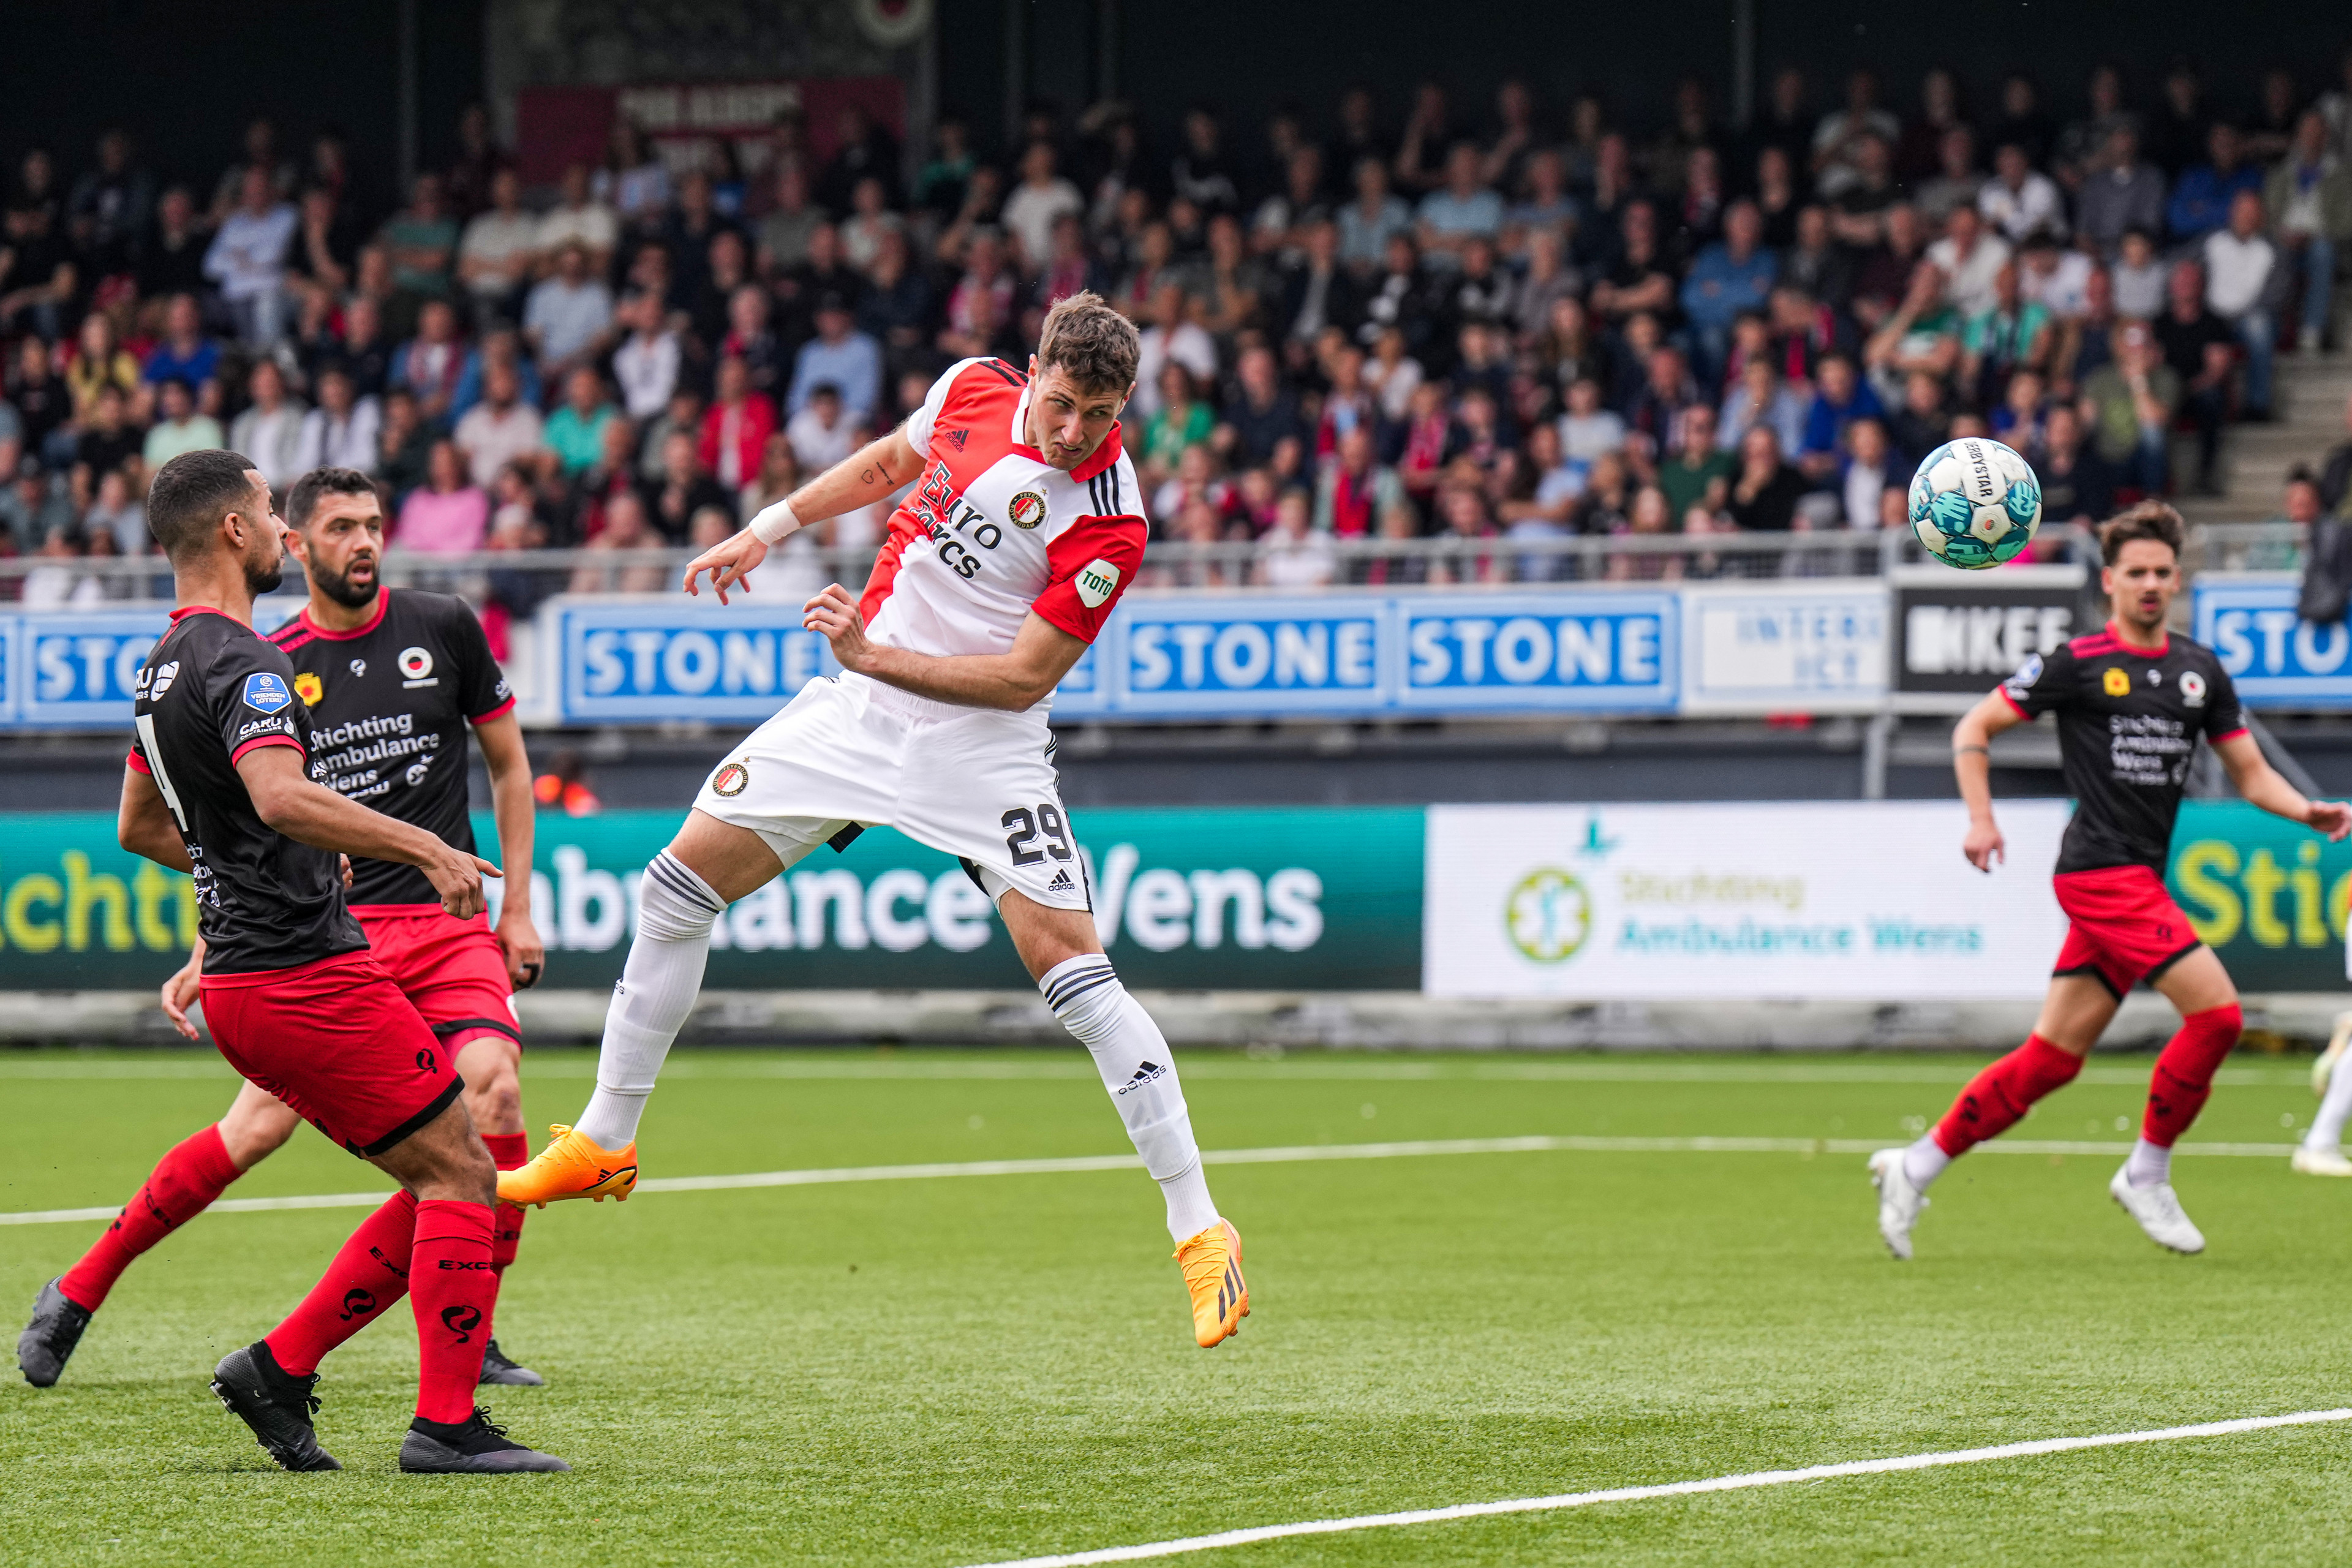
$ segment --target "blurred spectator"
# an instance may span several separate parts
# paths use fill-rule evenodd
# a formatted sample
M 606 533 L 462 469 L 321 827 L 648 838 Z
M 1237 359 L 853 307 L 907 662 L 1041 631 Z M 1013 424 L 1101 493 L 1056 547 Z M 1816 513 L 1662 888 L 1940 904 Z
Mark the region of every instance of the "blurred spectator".
M 1981 187 L 1975 204 L 1989 226 L 2012 244 L 2022 244 L 2038 232 L 2062 237 L 2067 228 L 2063 199 L 2054 181 L 2031 168 L 2024 148 L 2009 142 L 1995 152 L 1995 178 Z
M 454 439 L 444 438 L 431 444 L 426 482 L 410 492 L 400 507 L 394 542 L 404 551 L 423 554 L 462 554 L 480 550 L 486 538 L 489 509 L 488 493 L 469 474 L 468 468 L 487 478 L 495 478 L 497 464 L 483 468 L 479 456 L 469 457 Z
M 2285 247 L 2292 275 L 2300 291 L 2298 345 L 2305 354 L 2319 352 L 2330 326 L 2337 258 L 2352 242 L 2352 167 L 2327 150 L 2326 121 L 2315 110 L 2303 114 L 2295 122 L 2292 145 L 2271 171 L 2264 188 L 2264 206 L 2274 217 L 2276 241 Z
M 2111 515 L 2115 505 L 2115 479 L 2111 468 L 2095 449 L 2084 445 L 2081 415 L 2071 404 L 2060 403 L 2051 406 L 2044 420 L 2041 447 L 2025 452 L 2042 485 L 2044 521 L 2095 523 Z
M 1762 219 L 1752 201 L 1734 202 L 1724 216 L 1724 238 L 1697 254 L 1681 285 L 1680 302 L 1698 342 L 1703 365 L 1718 372 L 1725 363 L 1732 321 L 1740 312 L 1764 310 L 1777 276 L 1777 258 L 1761 247 Z
M 488 175 L 488 205 L 467 223 L 457 250 L 457 277 L 474 300 L 477 322 L 493 320 L 513 322 L 517 318 L 520 298 L 539 270 L 542 221 L 521 209 L 521 178 L 511 167 L 500 166 Z
M 856 330 L 846 297 L 830 292 L 817 299 L 814 315 L 816 335 L 802 345 L 795 358 L 787 411 L 796 415 L 804 406 L 816 385 L 825 383 L 835 387 L 852 418 L 862 424 L 870 419 L 880 399 L 882 365 L 881 349 L 873 338 Z M 756 465 L 757 442 L 751 444 L 752 462 L 746 468 Z
M 1944 131 L 1937 139 L 1936 172 L 1917 184 L 1913 203 L 1926 222 L 1939 227 L 1951 212 L 1963 205 L 1975 205 L 1987 183 L 1985 175 L 1977 168 L 1974 133 L 1965 125 L 1955 125 Z
M 151 475 L 173 458 L 189 451 L 222 448 L 226 444 L 224 430 L 216 419 L 197 410 L 195 392 L 185 379 L 175 377 L 163 382 L 157 390 L 158 418 L 149 428 L 142 446 L 142 467 Z
M 131 270 L 137 249 L 153 217 L 156 187 L 151 172 L 133 163 L 131 138 L 118 126 L 102 132 L 96 144 L 94 164 L 76 180 L 67 201 L 68 229 L 73 242 L 89 257 L 95 276 L 112 276 Z
M 1394 469 L 1381 463 L 1373 434 L 1369 425 L 1360 425 L 1339 437 L 1333 457 L 1322 466 L 1318 476 L 1312 523 L 1317 530 L 1341 538 L 1366 538 L 1376 532 L 1378 518 L 1388 510 L 1406 503 L 1403 489 Z
M 1285 489 L 1276 506 L 1272 528 L 1259 542 L 1252 575 L 1257 585 L 1284 590 L 1315 589 L 1329 584 L 1338 576 L 1338 563 L 1328 535 L 1311 528 L 1311 502 L 1305 489 Z
M 2162 494 L 2168 478 L 2168 437 L 2173 415 L 2180 404 L 2184 383 L 2168 363 L 2154 333 L 2143 324 L 2131 322 L 2117 328 L 2114 361 L 2087 378 L 2083 388 L 2084 416 L 2093 428 L 2098 455 L 2116 475 L 2119 482 L 2151 495 Z
M 891 206 L 899 203 L 898 174 L 899 155 L 898 140 L 857 105 L 850 103 L 840 110 L 835 124 L 836 150 L 818 183 L 815 195 L 819 204 L 836 213 L 849 210 L 855 187 L 860 178 L 871 177 L 879 181 Z
M 1875 417 L 1862 417 L 1853 420 L 1845 428 L 1843 461 L 1839 483 L 1843 525 L 1857 531 L 1874 530 L 1880 525 L 1884 496 L 1890 489 L 1902 489 L 1906 482 L 1899 471 L 1900 460 L 1894 452 L 1884 426 Z
M 2271 302 L 2285 280 L 2278 267 L 2276 250 L 2263 231 L 2264 215 L 2260 195 L 2242 188 L 2231 198 L 2228 226 L 2207 236 L 2202 248 L 2207 275 L 2206 303 L 2210 311 L 2231 325 L 2245 355 L 2243 417 L 2263 421 L 2270 416 L 2272 372 L 2278 329 Z
M 127 395 L 136 395 L 141 389 L 140 368 L 136 358 L 118 345 L 112 320 L 102 311 L 92 310 L 84 317 L 70 356 L 67 362 L 63 377 L 76 419 L 87 419 L 94 407 L 100 391 L 110 386 Z
M 416 336 L 394 353 L 390 374 L 390 386 L 407 389 L 416 395 L 420 413 L 427 419 L 437 421 L 448 416 L 467 365 L 467 351 L 458 332 L 456 312 L 447 300 L 426 301 L 418 314 Z
M 511 170 L 512 159 L 493 141 L 488 107 L 479 102 L 472 102 L 461 109 L 457 126 L 458 151 L 445 181 L 448 198 L 457 216 L 467 218 L 497 205 L 496 177 Z
M 607 426 L 621 416 L 607 397 L 604 379 L 592 365 L 576 366 L 565 380 L 565 403 L 546 419 L 544 440 L 559 472 L 566 478 L 578 475 L 595 464 L 604 451 Z
M 2126 122 L 2111 128 L 2095 163 L 2087 168 L 2077 193 L 2077 233 L 2099 253 L 2113 258 L 2126 233 L 2137 229 L 2151 236 L 2162 227 L 2166 203 L 2165 177 L 2155 166 L 2139 159 L 2137 131 Z
M 127 557 L 151 553 L 156 548 L 147 527 L 144 504 L 137 498 L 130 476 L 120 468 L 104 472 L 98 481 L 92 505 L 84 521 L 84 529 L 94 544 L 102 534 L 112 541 L 112 553 Z M 130 585 L 127 579 L 116 579 L 126 590 Z
M 1153 296 L 1151 323 L 1141 331 L 1137 387 L 1133 401 L 1136 416 L 1145 421 L 1159 410 L 1163 367 L 1171 363 L 1182 368 L 1196 382 L 1208 382 L 1215 376 L 1218 353 L 1211 335 L 1190 318 L 1190 300 L 1180 281 L 1171 280 L 1160 284 Z
M 1816 185 L 1823 196 L 1835 200 L 1866 178 L 1865 168 L 1874 159 L 1884 165 L 1902 130 L 1896 117 L 1878 104 L 1878 79 L 1874 71 L 1862 68 L 1848 74 L 1844 107 L 1822 117 L 1813 134 L 1811 154 Z
M 1207 443 L 1215 424 L 1212 410 L 1195 398 L 1192 375 L 1181 363 L 1165 360 L 1160 366 L 1155 385 L 1154 409 L 1144 424 L 1140 467 L 1143 481 L 1150 486 L 1172 472 L 1187 448 Z
M 1338 210 L 1337 218 L 1339 260 L 1363 272 L 1381 264 L 1391 237 L 1410 232 L 1414 216 L 1405 202 L 1390 192 L 1388 170 L 1384 162 L 1375 156 L 1359 160 L 1354 168 L 1354 198 Z
M 646 523 L 670 543 L 682 543 L 688 539 L 693 514 L 706 507 L 729 505 L 729 491 L 713 479 L 698 458 L 696 437 L 686 430 L 672 430 L 663 437 L 656 455 L 659 467 L 655 481 L 644 490 Z M 606 507 L 606 528 L 611 528 L 617 506 Z
M 372 470 L 391 490 L 395 509 L 409 491 L 426 481 L 434 436 L 415 394 L 406 388 L 394 388 L 384 395 L 383 425 L 377 446 L 378 458 Z
M 2318 480 L 2322 506 L 2331 514 L 2345 515 L 2345 501 L 2352 493 L 2352 399 L 2347 399 L 2344 418 L 2347 438 L 2332 448 L 2325 458 Z M 2352 84 L 2352 72 L 2347 72 L 2347 82 Z
M 1602 406 L 1601 384 L 1589 374 L 1569 384 L 1565 409 L 1556 424 L 1562 460 L 1581 471 L 1601 458 L 1623 449 L 1628 433 L 1625 420 L 1614 410 Z
M 138 249 L 134 277 L 140 295 L 150 300 L 196 290 L 206 285 L 204 266 L 207 244 L 192 192 L 176 184 L 165 191 L 157 205 L 153 224 Z
M 659 548 L 665 542 L 651 531 L 645 504 L 633 493 L 616 495 L 606 509 L 604 528 L 587 542 L 586 549 L 601 552 L 638 551 Z M 581 567 L 574 571 L 569 586 L 572 593 L 656 593 L 667 584 L 667 572 L 658 565 L 636 565 L 619 568 Z M 683 525 L 678 539 L 687 537 Z
M 778 426 L 774 405 L 751 386 L 748 370 L 742 359 L 730 357 L 719 363 L 712 403 L 704 416 L 698 446 L 698 461 L 730 492 L 739 489 L 757 474 L 764 444 Z
M 500 468 L 510 462 L 536 463 L 544 452 L 544 424 L 537 409 L 523 398 L 521 380 L 515 367 L 493 361 L 486 365 L 482 377 L 483 397 L 458 420 L 452 434 L 456 447 L 464 453 L 474 486 L 486 489 Z
M 1021 179 L 1004 201 L 1000 221 L 1015 240 L 1025 270 L 1040 271 L 1051 249 L 1054 226 L 1061 216 L 1083 215 L 1087 205 L 1076 186 L 1058 174 L 1055 151 L 1050 142 L 1034 142 L 1023 153 L 1020 162 Z
M 0 331 L 28 326 L 46 339 L 56 340 L 82 283 L 67 228 L 63 198 L 58 190 L 53 158 L 45 147 L 29 148 L 21 158 L 17 183 L 0 221 Z
M 306 470 L 301 461 L 303 425 L 308 410 L 300 401 L 289 395 L 283 373 L 275 360 L 262 359 L 255 364 L 247 378 L 248 406 L 231 423 L 228 446 L 250 458 L 271 488 L 281 492 Z
M 1718 446 L 1727 450 L 1740 448 L 1748 431 L 1760 426 L 1773 432 L 1777 451 L 1785 455 L 1800 451 L 1809 415 L 1806 404 L 1780 377 L 1771 360 L 1759 356 L 1746 362 L 1739 378 L 1725 395 L 1719 423 Z
M 2172 395 L 2164 399 L 2169 412 L 2184 404 L 2200 437 L 2198 489 L 2210 494 L 2215 485 L 2215 464 L 2221 431 L 2227 418 L 2237 339 L 2228 323 L 2209 308 L 2205 273 L 2198 262 L 2183 260 L 2167 275 L 2167 310 L 2153 321 L 2153 339 L 2174 379 Z M 2124 462 L 2109 440 L 2101 439 L 2101 449 L 2112 463 Z
M 287 201 L 293 196 L 299 173 L 293 161 L 280 153 L 276 125 L 267 117 L 257 117 L 248 121 L 242 137 L 243 158 L 227 165 L 215 183 L 210 205 L 211 222 L 216 226 L 243 198 L 247 173 L 264 174 L 273 198 Z
M 26 573 L 20 586 L 24 608 L 37 611 L 90 607 L 103 602 L 103 590 L 96 580 L 62 563 L 73 561 L 79 555 L 71 530 L 64 525 L 50 528 L 35 553 L 43 563 Z
M 2171 66 L 2164 79 L 2160 101 L 2147 128 L 2147 142 L 2151 158 L 2169 176 L 2177 178 L 2207 149 L 2213 119 L 2204 106 L 2202 83 L 2192 65 L 2181 58 Z
M 1802 440 L 1795 447 L 1800 466 L 1818 482 L 1826 481 L 1836 468 L 1840 454 L 1845 450 L 1845 431 L 1853 421 L 1863 418 L 1883 419 L 1884 409 L 1874 388 L 1858 372 L 1851 356 L 1833 353 L 1820 363 L 1813 398 L 1808 407 Z
M 1258 344 L 1243 351 L 1239 361 L 1236 393 L 1228 403 L 1224 419 L 1231 431 L 1232 458 L 1249 467 L 1269 463 L 1278 444 L 1285 439 L 1304 439 L 1307 433 L 1296 397 L 1281 384 L 1278 363 L 1273 351 Z
M 1482 183 L 1481 157 L 1475 144 L 1465 141 L 1454 143 L 1446 153 L 1443 184 L 1422 199 L 1414 222 L 1422 253 L 1430 265 L 1443 269 L 1458 266 L 1464 247 L 1473 237 L 1492 240 L 1499 235 L 1504 211 L 1501 196 Z
M 209 406 L 218 405 L 217 380 L 221 360 L 221 345 L 203 334 L 201 312 L 194 294 L 184 293 L 173 296 L 166 306 L 164 336 L 142 363 L 142 378 L 154 386 L 172 380 L 184 381 L 199 401 Z
M 1960 208 L 1950 216 L 1944 237 L 1927 247 L 1926 255 L 1943 276 L 1947 299 L 1966 319 L 1993 307 L 1996 277 L 2011 258 L 2011 247 L 2006 240 L 1989 231 L 1982 216 L 1975 208 Z
M 442 177 L 428 171 L 418 174 L 412 184 L 410 205 L 387 220 L 377 237 L 388 254 L 393 286 L 412 297 L 438 300 L 448 296 L 459 233 L 456 219 L 446 211 Z
M 70 531 L 74 521 L 71 502 L 61 485 L 55 484 L 38 458 L 28 453 L 18 459 L 13 484 L 0 498 L 0 521 L 5 522 L 9 538 L 0 542 L 7 553 L 26 554 L 36 552 L 53 533 Z
M 631 419 L 641 422 L 654 418 L 663 411 L 678 384 L 683 350 L 657 296 L 640 290 L 624 297 L 614 320 L 628 331 L 614 358 L 614 374 L 622 390 L 624 409 Z
M 1990 304 L 1968 318 L 1961 333 L 1960 384 L 1971 402 L 1984 407 L 1995 404 L 2011 378 L 2021 372 L 2045 373 L 2056 342 L 2051 312 L 2042 305 L 2021 297 L 2019 266 L 2011 260 L 1995 274 Z
M 2167 223 L 2173 240 L 2179 245 L 2196 241 L 2227 225 L 2231 203 L 2242 190 L 2260 195 L 2263 181 L 2263 170 L 2242 161 L 2239 136 L 2235 127 L 2221 121 L 2212 126 L 2208 139 L 2208 160 L 2180 174 L 2175 182 L 2167 209 Z
M 569 243 L 575 241 L 586 248 L 591 274 L 601 278 L 609 271 L 618 241 L 618 216 L 610 206 L 592 195 L 588 169 L 577 162 L 566 165 L 561 181 L 559 203 L 540 218 L 531 247 L 541 266 Z
M 70 479 L 71 494 L 78 507 L 88 504 L 100 476 L 123 468 L 137 475 L 143 442 L 142 432 L 128 422 L 125 395 L 120 387 L 110 384 L 101 389 L 88 416 L 80 421 Z
M 289 296 L 288 304 L 294 309 L 307 308 L 331 314 L 353 284 L 359 248 L 356 227 L 338 207 L 335 193 L 322 186 L 305 190 L 299 205 L 296 228 L 289 247 L 284 283 Z
M 613 296 L 604 281 L 591 274 L 589 254 L 583 242 L 566 242 L 556 254 L 553 272 L 532 288 L 522 313 L 521 332 L 532 349 L 543 380 L 553 383 L 580 363 L 601 354 L 609 346 L 614 322 Z
M 668 170 L 659 156 L 646 148 L 641 130 L 625 115 L 615 115 L 609 130 L 605 162 L 591 177 L 590 191 L 595 201 L 613 209 L 621 225 L 632 234 L 644 235 L 658 227 L 672 198 Z
M 1769 424 L 1760 424 L 1750 426 L 1738 442 L 1739 466 L 1732 479 L 1726 508 L 1735 526 L 1744 531 L 1789 531 L 1799 501 L 1807 488 L 1800 471 L 1783 461 L 1781 443 Z
M 71 443 L 71 396 L 62 378 L 54 374 L 48 347 L 37 335 L 20 340 L 5 385 L 6 400 L 16 417 L 18 450 L 38 456 Z
M 2104 63 L 2092 70 L 2086 85 L 2087 112 L 2062 128 L 2051 150 L 2052 170 L 2062 184 L 2071 191 L 2081 189 L 2100 150 L 2110 145 L 2114 132 L 2121 128 L 2138 129 L 2138 119 L 2124 108 L 2122 79 L 2118 69 Z
M 2150 320 L 2164 310 L 2171 268 L 2158 257 L 2151 232 L 2136 229 L 2125 233 L 2112 274 L 2116 311 L 2124 316 Z
M 381 401 L 373 395 L 359 396 L 352 374 L 340 364 L 329 363 L 315 378 L 318 405 L 303 417 L 296 465 L 297 473 L 320 467 L 350 468 L 369 475 L 377 472 L 383 415 Z

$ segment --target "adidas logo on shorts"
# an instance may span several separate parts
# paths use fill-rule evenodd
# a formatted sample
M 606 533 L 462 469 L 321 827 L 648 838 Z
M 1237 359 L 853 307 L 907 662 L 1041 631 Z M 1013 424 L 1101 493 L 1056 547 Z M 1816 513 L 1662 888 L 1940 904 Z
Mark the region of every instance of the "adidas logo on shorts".
M 1066 870 L 1057 869 L 1047 885 L 1047 891 L 1065 891 L 1073 890 L 1075 886 Z

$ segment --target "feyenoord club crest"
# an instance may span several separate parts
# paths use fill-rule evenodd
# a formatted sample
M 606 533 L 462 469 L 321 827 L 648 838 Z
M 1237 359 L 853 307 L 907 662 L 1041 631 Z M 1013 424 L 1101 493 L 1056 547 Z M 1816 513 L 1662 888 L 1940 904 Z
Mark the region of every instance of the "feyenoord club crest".
M 722 766 L 713 776 L 711 783 L 712 793 L 727 798 L 740 795 L 748 784 L 749 775 L 747 767 L 742 763 L 730 762 Z
M 1044 495 L 1036 490 L 1023 490 L 1013 496 L 1008 505 L 1007 515 L 1015 526 L 1024 531 L 1033 530 L 1045 520 L 1046 503 Z
M 323 693 L 322 680 L 316 673 L 305 671 L 297 674 L 294 684 L 296 692 L 306 706 L 315 706 L 321 700 Z

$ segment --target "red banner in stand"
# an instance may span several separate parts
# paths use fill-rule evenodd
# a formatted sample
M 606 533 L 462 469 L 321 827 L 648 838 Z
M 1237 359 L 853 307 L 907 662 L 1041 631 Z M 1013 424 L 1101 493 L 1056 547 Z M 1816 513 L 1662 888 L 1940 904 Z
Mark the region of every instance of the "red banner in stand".
M 839 142 L 838 121 L 843 110 L 855 106 L 903 139 L 905 121 L 905 85 L 894 76 L 751 82 L 640 84 L 623 87 L 546 87 L 523 89 L 518 96 L 517 154 L 521 174 L 529 184 L 552 184 L 570 163 L 601 165 L 615 116 L 633 119 L 675 172 L 716 165 L 715 142 L 730 142 L 745 179 L 755 184 L 766 174 L 772 153 L 771 132 L 778 119 L 798 112 L 814 172 L 831 159 Z

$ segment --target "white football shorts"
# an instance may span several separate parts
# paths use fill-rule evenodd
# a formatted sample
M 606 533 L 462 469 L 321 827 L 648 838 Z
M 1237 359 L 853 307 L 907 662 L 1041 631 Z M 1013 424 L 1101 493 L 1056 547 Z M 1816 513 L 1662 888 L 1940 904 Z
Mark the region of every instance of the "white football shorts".
M 1038 715 L 936 703 L 854 674 L 813 680 L 789 703 L 740 742 L 703 784 L 694 809 L 760 835 L 788 867 L 852 826 L 890 826 L 925 846 L 959 857 L 992 902 L 1013 889 L 1046 907 L 1090 910 L 1090 890 L 1051 758 L 1053 735 Z

